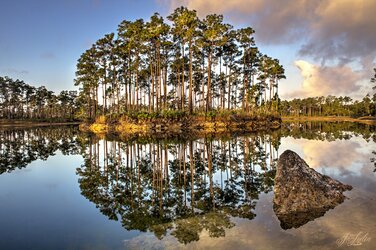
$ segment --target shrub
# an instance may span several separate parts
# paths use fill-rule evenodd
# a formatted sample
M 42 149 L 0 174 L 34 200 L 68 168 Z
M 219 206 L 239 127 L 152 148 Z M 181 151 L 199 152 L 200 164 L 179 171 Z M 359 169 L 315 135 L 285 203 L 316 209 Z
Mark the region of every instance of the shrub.
M 95 121 L 95 123 L 100 124 L 105 124 L 106 122 L 106 117 L 103 115 L 99 116 L 98 116 Z

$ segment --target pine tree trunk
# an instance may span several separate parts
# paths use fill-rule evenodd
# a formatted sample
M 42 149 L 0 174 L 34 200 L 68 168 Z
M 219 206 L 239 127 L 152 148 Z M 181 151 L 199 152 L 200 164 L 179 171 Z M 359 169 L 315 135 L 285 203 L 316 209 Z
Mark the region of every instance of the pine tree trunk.
M 206 109 L 205 111 L 207 112 L 211 110 L 211 52 L 211 48 L 209 48 L 208 63 L 208 81 L 207 92 L 206 105 Z
M 190 66 L 189 81 L 189 114 L 192 114 L 193 112 L 192 94 L 192 86 L 193 82 L 192 75 L 192 43 L 190 40 L 189 45 L 189 54 Z
M 182 85 L 181 92 L 181 108 L 183 112 L 184 110 L 185 94 L 185 81 L 184 77 L 185 73 L 184 62 L 184 43 L 182 43 L 182 82 L 181 87 Z

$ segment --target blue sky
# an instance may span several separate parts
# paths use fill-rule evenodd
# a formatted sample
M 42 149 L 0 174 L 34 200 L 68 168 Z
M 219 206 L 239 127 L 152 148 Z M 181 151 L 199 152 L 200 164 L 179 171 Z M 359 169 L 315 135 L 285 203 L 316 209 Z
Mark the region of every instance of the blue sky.
M 148 18 L 156 11 L 161 11 L 161 6 L 151 1 L 147 4 L 143 1 L 123 1 L 69 0 L 58 1 L 52 0 L 13 0 L 9 1 L 5 0 L 0 2 L 0 8 L 3 12 L 0 16 L 0 74 L 22 79 L 34 85 L 45 85 L 55 91 L 72 88 L 76 62 L 80 55 L 104 34 L 116 31 L 117 26 L 123 19 L 132 20 L 138 18 Z
M 22 79 L 35 86 L 44 85 L 56 92 L 66 89 L 74 89 L 73 82 L 76 62 L 80 55 L 94 42 L 105 34 L 116 31 L 118 24 L 123 20 L 148 19 L 155 11 L 166 17 L 176 7 L 183 5 L 197 10 L 201 18 L 210 13 L 224 14 L 226 21 L 232 23 L 235 27 L 250 26 L 256 30 L 256 42 L 262 52 L 279 59 L 286 69 L 287 79 L 280 83 L 282 97 L 289 98 L 297 96 L 310 96 L 332 94 L 344 94 L 356 97 L 364 95 L 368 90 L 365 86 L 372 75 L 372 69 L 375 65 L 376 45 L 376 35 L 373 29 L 376 25 L 376 19 L 370 10 L 376 9 L 376 1 L 366 0 L 351 1 L 347 0 L 313 0 L 308 3 L 303 0 L 283 0 L 276 2 L 269 0 L 113 0 L 1 0 L 0 5 L 1 12 L 0 19 L 0 75 Z M 346 26 L 337 14 L 346 15 Z M 361 36 L 362 42 L 355 43 Z M 339 46 L 330 47 L 334 44 Z

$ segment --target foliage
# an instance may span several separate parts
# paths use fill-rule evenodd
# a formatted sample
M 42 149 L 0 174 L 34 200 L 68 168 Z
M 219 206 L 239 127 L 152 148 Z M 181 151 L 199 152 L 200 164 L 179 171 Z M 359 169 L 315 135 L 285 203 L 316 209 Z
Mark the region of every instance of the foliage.
M 1 129 L 0 132 L 1 143 L 0 156 L 0 175 L 6 172 L 11 172 L 17 169 L 21 169 L 27 167 L 30 163 L 39 159 L 45 160 L 50 156 L 54 155 L 58 150 L 65 155 L 72 154 L 79 154 L 83 152 L 83 144 L 86 144 L 85 139 L 79 136 L 79 131 L 77 126 L 65 126 L 64 128 L 58 127 L 46 127 L 22 128 Z
M 376 116 L 376 94 L 373 94 L 372 100 L 368 94 L 360 101 L 358 100 L 352 100 L 349 96 L 341 97 L 330 96 L 324 97 L 325 96 L 317 97 L 312 97 L 300 99 L 296 98 L 289 101 L 285 100 L 281 102 L 280 111 L 282 116 L 350 116 L 354 117 L 369 116 Z
M 62 91 L 56 96 L 54 92 L 47 89 L 43 86 L 37 88 L 28 84 L 21 80 L 14 80 L 6 76 L 4 77 L 0 77 L 0 118 L 11 120 L 11 119 L 47 121 L 71 121 L 75 120 L 75 115 L 79 110 L 79 101 L 76 91 Z
M 149 120 L 160 118 L 181 119 L 186 113 L 190 114 L 205 111 L 207 117 L 214 117 L 216 113 L 211 111 L 217 109 L 224 110 L 241 109 L 246 112 L 253 112 L 258 109 L 264 110 L 277 110 L 278 90 L 279 80 L 285 78 L 283 68 L 279 61 L 262 54 L 256 46 L 253 38 L 254 30 L 249 27 L 236 30 L 229 24 L 225 23 L 222 15 L 212 14 L 207 16 L 202 20 L 197 16 L 196 11 L 180 7 L 167 17 L 171 24 L 165 23 L 163 17 L 156 13 L 147 21 L 140 19 L 133 21 L 124 20 L 119 25 L 116 33 L 106 34 L 85 51 L 78 60 L 75 83 L 80 89 L 81 104 L 85 107 L 87 118 L 91 119 L 100 115 L 125 114 L 132 119 Z
M 241 137 L 231 137 L 224 140 L 217 140 L 206 137 L 196 140 L 190 139 L 173 142 L 150 140 L 141 143 L 129 140 L 100 140 L 94 135 L 80 133 L 76 127 L 57 128 L 53 127 L 22 129 L 4 129 L 0 131 L 2 141 L 0 153 L 0 174 L 13 171 L 18 168 L 24 168 L 30 163 L 39 159 L 45 160 L 59 150 L 64 154 L 81 154 L 84 160 L 81 166 L 77 168 L 78 182 L 82 195 L 95 204 L 101 213 L 109 219 L 117 221 L 127 230 L 136 230 L 153 232 L 159 240 L 169 234 L 183 244 L 199 240 L 204 229 L 212 237 L 224 237 L 227 229 L 233 227 L 232 216 L 251 220 L 256 217 L 256 207 L 260 194 L 272 192 L 278 154 L 281 138 L 289 136 L 311 140 L 347 140 L 355 135 L 376 142 L 375 127 L 356 123 L 335 123 L 308 122 L 306 123 L 291 123 L 269 134 L 248 134 Z M 374 156 L 369 160 L 374 163 Z
M 150 142 L 146 144 L 140 144 L 129 141 L 123 142 L 109 141 L 105 140 L 99 143 L 106 145 L 99 151 L 92 151 L 97 148 L 97 142 L 90 142 L 84 155 L 85 162 L 76 170 L 79 177 L 79 184 L 83 195 L 96 205 L 99 210 L 110 219 L 121 221 L 122 226 L 128 230 L 152 231 L 159 240 L 168 234 L 173 236 L 182 244 L 198 241 L 203 230 L 207 231 L 210 237 L 224 237 L 227 229 L 235 225 L 231 220 L 231 215 L 252 220 L 255 216 L 255 208 L 259 193 L 272 191 L 275 161 L 270 153 L 266 152 L 266 146 L 274 139 L 265 137 L 252 136 L 245 138 L 232 139 L 226 142 L 208 140 L 204 138 L 197 141 L 183 141 L 179 143 L 170 143 Z M 221 176 L 220 183 L 216 180 L 214 176 Z M 266 167 L 266 161 L 271 161 L 270 167 Z M 263 166 L 261 171 L 253 171 L 261 166 Z M 103 161 L 96 160 L 104 156 Z M 259 153 L 251 156 L 251 152 Z M 266 174 L 271 178 L 265 178 Z

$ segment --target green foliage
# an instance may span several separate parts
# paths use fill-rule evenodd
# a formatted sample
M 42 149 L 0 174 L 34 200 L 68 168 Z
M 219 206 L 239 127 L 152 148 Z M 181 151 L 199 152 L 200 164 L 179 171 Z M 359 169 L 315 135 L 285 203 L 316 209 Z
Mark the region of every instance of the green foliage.
M 178 110 L 162 110 L 161 114 L 160 115 L 162 118 L 174 120 L 180 120 L 186 117 L 187 115 L 188 114 L 184 111 Z
M 206 117 L 213 119 L 217 116 L 217 112 L 215 110 L 211 110 L 213 111 L 210 111 L 206 113 Z
M 35 160 L 46 160 L 49 156 L 53 156 L 59 151 L 65 155 L 72 154 L 76 155 L 80 153 L 83 145 L 81 145 L 78 137 L 79 133 L 77 126 L 70 126 L 68 125 L 63 127 L 55 126 L 24 128 L 2 128 L 0 131 L 1 144 L 0 157 L 0 175 L 7 172 L 11 172 L 17 169 L 22 169 L 26 167 Z M 82 144 L 86 145 L 87 141 Z
M 259 108 L 276 110 L 278 80 L 285 78 L 283 69 L 278 60 L 262 55 L 256 46 L 253 35 L 255 31 L 250 26 L 237 30 L 230 24 L 225 23 L 223 15 L 211 14 L 201 20 L 195 11 L 184 7 L 176 8 L 167 18 L 171 23 L 170 27 L 158 13 L 153 14 L 149 20 L 138 19 L 134 21 L 123 20 L 119 25 L 117 32 L 105 35 L 94 43 L 91 48 L 84 52 L 78 60 L 75 83 L 80 87 L 81 104 L 85 106 L 87 115 L 90 119 L 102 114 L 127 112 L 128 117 L 135 120 L 172 119 L 183 119 L 185 110 L 190 114 L 204 110 L 209 113 L 204 116 L 215 119 L 217 113 L 210 110 L 239 109 L 250 112 Z M 269 99 L 266 93 L 270 89 Z M 177 113 L 169 110 L 179 110 Z
M 62 91 L 57 95 L 43 86 L 35 87 L 28 84 L 21 80 L 15 80 L 5 76 L 6 77 L 0 77 L 0 119 L 17 120 L 48 121 L 55 122 L 74 121 L 76 118 L 84 116 L 80 110 L 79 98 L 77 96 L 77 91 Z M 76 115 L 77 112 L 80 113 Z
M 340 97 L 331 96 L 323 97 L 312 97 L 300 99 L 297 98 L 290 101 L 282 100 L 280 107 L 280 111 L 282 116 L 349 116 L 353 117 L 370 116 L 376 116 L 376 101 L 375 94 L 371 100 L 370 95 L 367 94 L 361 101 L 357 100 L 353 100 L 349 97 L 345 96 L 345 97 L 340 96 Z
M 130 141 L 120 142 L 105 141 L 111 149 L 111 143 L 116 143 L 116 148 L 104 154 L 105 162 L 94 160 L 101 153 L 93 154 L 90 149 L 95 148 L 96 142 L 88 144 L 84 156 L 85 162 L 77 170 L 81 192 L 89 200 L 108 218 L 121 221 L 121 225 L 128 230 L 152 231 L 159 240 L 168 235 L 175 237 L 180 243 L 185 244 L 199 240 L 203 230 L 207 231 L 210 237 L 224 237 L 227 229 L 231 228 L 235 225 L 231 220 L 231 216 L 251 219 L 255 217 L 254 211 L 257 200 L 256 196 L 261 192 L 269 192 L 272 188 L 272 178 L 268 179 L 268 184 L 264 183 L 264 176 L 270 172 L 270 178 L 275 173 L 268 169 L 260 171 L 246 171 L 248 164 L 259 162 L 265 162 L 269 157 L 263 144 L 244 145 L 243 139 L 234 139 L 222 142 L 205 138 L 201 141 L 183 141 L 179 143 L 151 142 L 145 145 Z M 231 170 L 231 176 L 224 177 L 223 187 L 217 182 L 213 180 L 213 176 Z M 250 156 L 250 151 L 257 151 L 261 153 L 256 156 L 247 157 L 248 161 L 244 163 L 237 155 L 241 153 Z M 124 154 L 132 154 L 131 162 L 125 157 L 120 157 Z M 254 137 L 252 141 L 263 143 L 270 143 L 259 140 Z M 239 164 L 238 168 L 233 168 L 234 161 Z M 248 190 L 253 190 L 252 199 L 247 198 L 252 193 Z M 106 170 L 100 165 L 106 163 Z M 201 181 L 205 175 L 207 181 Z M 165 157 L 154 157 L 159 156 L 158 152 Z M 164 175 L 164 171 L 168 171 L 168 175 Z M 100 190 L 109 190 L 104 193 Z M 205 147 L 204 151 L 201 146 Z
M 139 111 L 129 111 L 114 117 L 123 117 L 121 118 L 128 120 L 126 119 L 136 122 L 143 122 L 152 121 L 163 120 L 178 121 L 183 119 L 187 117 L 187 113 L 185 111 L 177 110 L 164 110 L 155 112 Z

